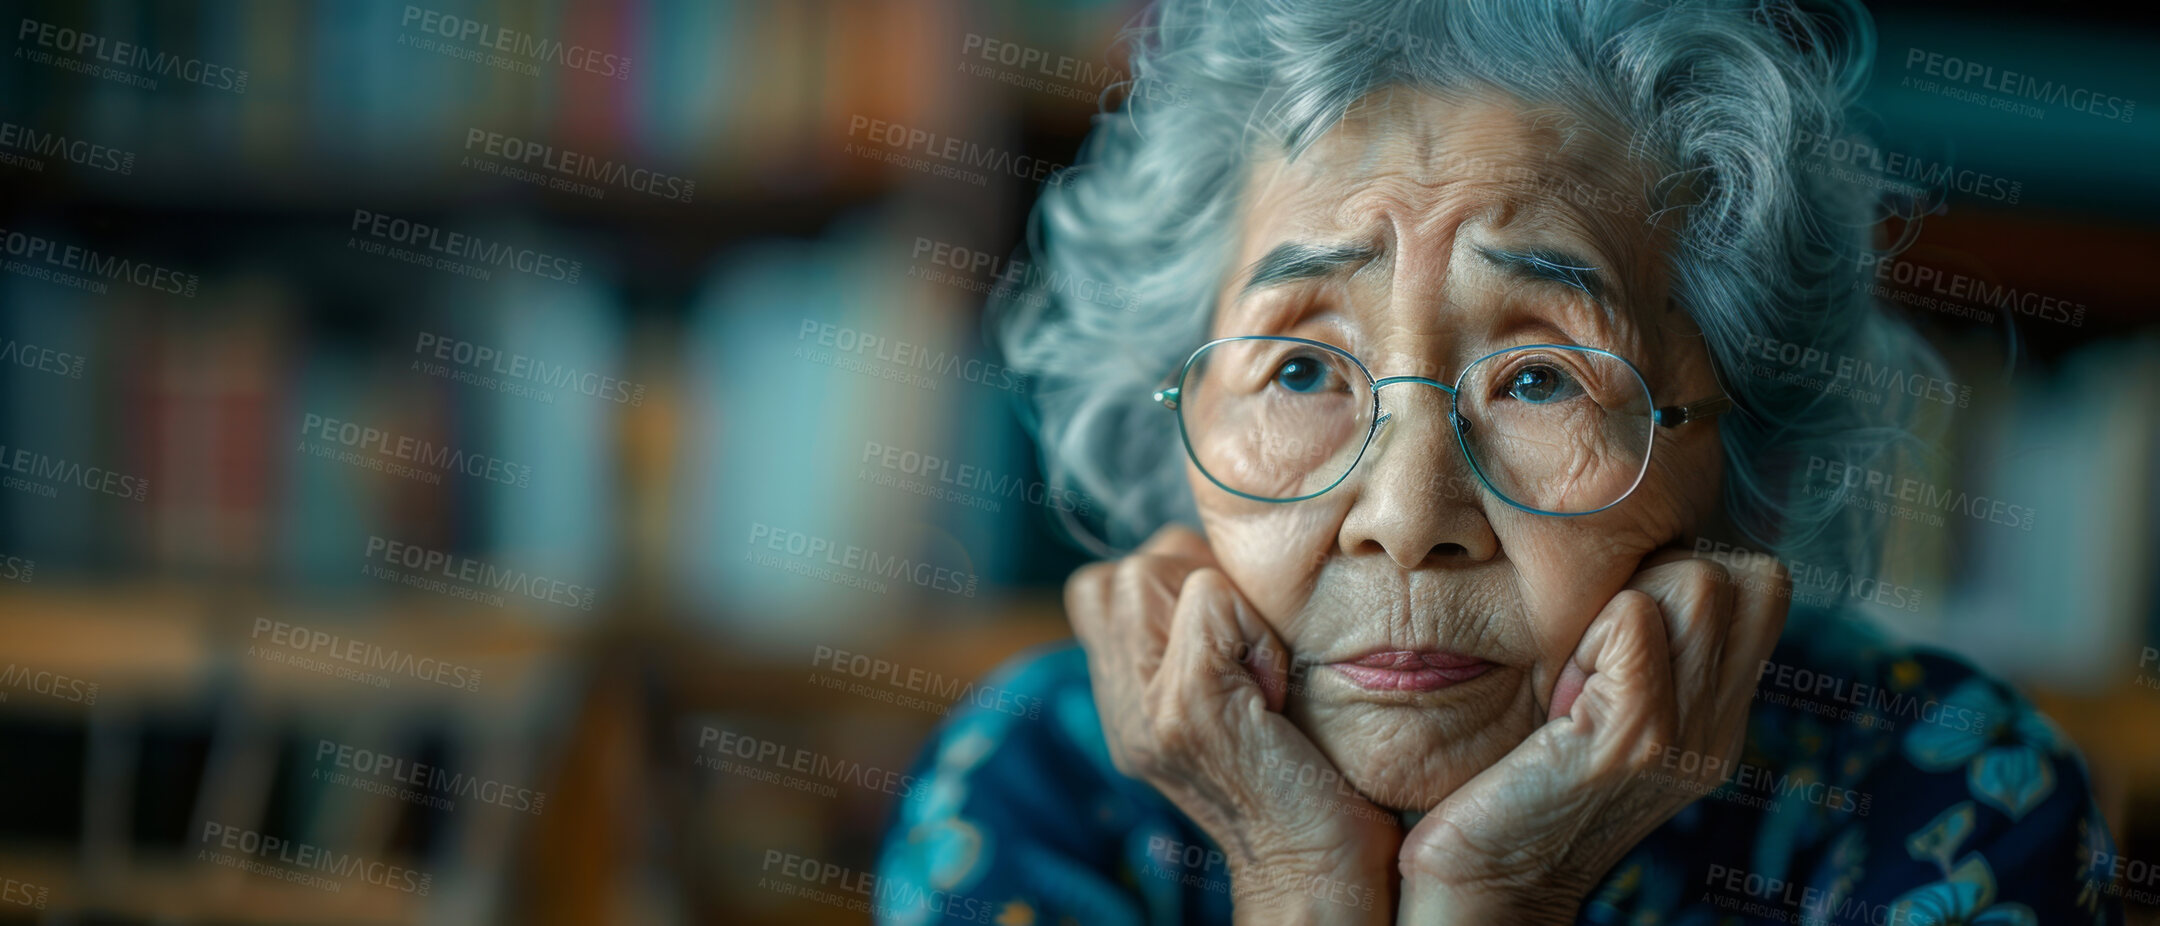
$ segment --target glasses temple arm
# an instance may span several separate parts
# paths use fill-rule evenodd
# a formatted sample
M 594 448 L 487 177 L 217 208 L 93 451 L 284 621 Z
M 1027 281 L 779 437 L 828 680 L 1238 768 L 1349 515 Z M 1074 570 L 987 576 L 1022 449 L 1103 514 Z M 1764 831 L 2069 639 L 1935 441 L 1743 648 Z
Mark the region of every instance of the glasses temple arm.
M 1653 411 L 1653 419 L 1656 425 L 1663 427 L 1674 427 L 1694 421 L 1706 419 L 1731 410 L 1734 405 L 1730 397 L 1722 395 L 1685 405 L 1660 408 Z

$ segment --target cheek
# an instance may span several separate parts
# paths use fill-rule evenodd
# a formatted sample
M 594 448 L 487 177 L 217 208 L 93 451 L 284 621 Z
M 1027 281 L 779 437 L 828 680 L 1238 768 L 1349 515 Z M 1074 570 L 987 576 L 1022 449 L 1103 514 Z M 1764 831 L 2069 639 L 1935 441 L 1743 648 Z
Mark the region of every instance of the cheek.
M 1635 505 L 1632 496 L 1628 504 L 1608 512 L 1576 519 L 1509 518 L 1501 541 L 1515 567 L 1537 659 L 1531 678 L 1541 702 L 1548 704 L 1559 674 L 1594 618 L 1633 576 L 1641 559 L 1665 543 L 1662 530 L 1650 530 L 1619 515 Z
M 1548 698 L 1560 672 L 1597 614 L 1632 578 L 1641 561 L 1664 546 L 1687 542 L 1716 510 L 1722 467 L 1714 432 L 1690 442 L 1677 441 L 1659 446 L 1640 486 L 1618 507 L 1582 518 L 1558 519 L 1506 516 L 1501 539 L 1516 567 L 1541 662 L 1533 676 L 1541 696 Z
M 1723 472 L 1722 450 L 1714 430 L 1707 428 L 1700 434 L 1658 445 L 1638 491 L 1629 502 L 1642 501 L 1634 515 L 1639 530 L 1659 537 L 1662 542 L 1686 541 L 1707 526 L 1720 506 Z
M 1342 512 L 1323 498 L 1290 505 L 1256 502 L 1225 494 L 1193 470 L 1191 478 L 1204 535 L 1226 575 L 1271 624 L 1283 630 L 1282 620 L 1303 609 L 1317 576 L 1334 550 Z
M 1625 585 L 1641 555 L 1630 545 L 1615 544 L 1604 538 L 1575 538 L 1578 543 L 1555 538 L 1533 544 L 1516 562 L 1518 578 L 1522 584 L 1525 606 L 1540 653 L 1549 661 L 1562 661 L 1569 655 L 1596 613 Z

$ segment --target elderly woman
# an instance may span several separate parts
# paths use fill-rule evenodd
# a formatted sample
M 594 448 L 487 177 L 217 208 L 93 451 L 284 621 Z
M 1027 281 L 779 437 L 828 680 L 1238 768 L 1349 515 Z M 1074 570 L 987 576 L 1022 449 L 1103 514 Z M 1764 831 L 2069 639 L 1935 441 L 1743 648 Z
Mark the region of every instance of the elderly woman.
M 1937 361 L 1867 301 L 1860 283 L 1877 215 L 1861 188 L 1811 168 L 1802 140 L 1850 137 L 1840 115 L 1864 81 L 1873 31 L 1857 11 L 1819 17 L 1773 3 L 1612 0 L 1355 4 L 1326 10 L 1300 0 L 1166 0 L 1135 34 L 1133 93 L 1097 125 L 1076 172 L 1039 201 L 1035 287 L 999 307 L 1010 363 L 1038 378 L 1035 425 L 1053 476 L 1105 504 L 1112 538 L 1138 549 L 1077 572 L 1064 596 L 1079 644 L 1026 655 L 982 684 L 1041 703 L 1039 716 L 964 709 L 951 718 L 917 764 L 923 793 L 899 806 L 881 861 L 881 913 L 894 922 L 1320 922 L 2052 924 L 2119 921 L 2094 854 L 2113 852 L 2072 746 L 2014 692 L 1944 654 L 1907 649 L 1844 613 L 1861 598 L 1884 601 L 1866 507 L 1816 483 L 1828 466 L 1893 467 L 1937 401 L 1927 389 L 1854 389 L 1853 368 L 1940 379 Z M 1130 305 L 1078 299 L 1073 280 L 1126 289 Z

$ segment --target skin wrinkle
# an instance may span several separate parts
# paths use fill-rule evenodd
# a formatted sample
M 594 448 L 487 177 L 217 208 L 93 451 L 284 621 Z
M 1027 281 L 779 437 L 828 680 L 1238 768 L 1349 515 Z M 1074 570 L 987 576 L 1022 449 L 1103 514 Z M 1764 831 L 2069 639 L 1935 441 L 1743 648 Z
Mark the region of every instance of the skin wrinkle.
M 1310 668 L 1292 692 L 1284 711 L 1356 787 L 1386 807 L 1425 810 L 1517 745 L 1544 720 L 1559 674 L 1590 621 L 1653 551 L 1686 535 L 1713 515 L 1722 471 L 1715 421 L 1660 434 L 1641 487 L 1621 506 L 1586 517 L 1552 518 L 1516 511 L 1478 486 L 1448 424 L 1443 391 L 1408 383 L 1381 389 L 1381 407 L 1392 416 L 1347 480 L 1319 498 L 1289 504 L 1258 503 L 1221 491 L 1188 463 L 1187 474 L 1206 536 L 1230 578 L 1300 660 L 1338 661 L 1378 649 L 1448 649 L 1496 663 L 1484 677 L 1440 692 L 1403 695 L 1357 689 L 1332 668 Z M 1451 382 L 1467 363 L 1499 347 L 1547 341 L 1602 346 L 1637 362 L 1660 402 L 1692 401 L 1717 391 L 1700 337 L 1658 337 L 1655 330 L 1673 323 L 1657 233 L 1548 194 L 1532 203 L 1508 175 L 1548 170 L 1563 136 L 1549 112 L 1527 115 L 1512 101 L 1395 92 L 1343 122 L 1294 161 L 1256 164 L 1240 205 L 1241 231 L 1230 267 L 1242 269 L 1285 241 L 1372 244 L 1381 252 L 1351 274 L 1289 283 L 1238 299 L 1244 278 L 1226 272 L 1210 336 L 1289 334 L 1338 344 L 1361 357 L 1377 377 L 1416 375 Z M 1608 281 L 1618 318 L 1609 323 L 1586 295 L 1562 283 L 1509 281 L 1473 249 L 1480 244 L 1520 251 L 1549 244 L 1591 261 Z M 1615 179 L 1641 173 L 1587 132 L 1566 146 L 1583 183 L 1638 189 Z

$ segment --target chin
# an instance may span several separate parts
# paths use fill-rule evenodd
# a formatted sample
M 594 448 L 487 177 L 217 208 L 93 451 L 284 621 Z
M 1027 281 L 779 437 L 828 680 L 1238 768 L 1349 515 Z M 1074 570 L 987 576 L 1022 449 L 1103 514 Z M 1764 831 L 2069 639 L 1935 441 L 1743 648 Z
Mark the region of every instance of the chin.
M 1317 746 L 1361 795 L 1380 807 L 1398 811 L 1428 811 L 1517 746 L 1535 730 L 1538 710 L 1527 683 L 1509 687 L 1497 686 L 1484 697 L 1444 704 L 1422 703 L 1423 698 L 1397 704 L 1361 697 L 1354 700 L 1292 700 L 1285 713 Z
M 1435 775 L 1422 769 L 1407 767 L 1402 763 L 1374 757 L 1355 762 L 1344 773 L 1346 778 L 1361 795 L 1378 807 L 1395 812 L 1412 811 L 1423 813 L 1433 809 L 1476 773 L 1473 769 L 1458 776 L 1443 772 Z

